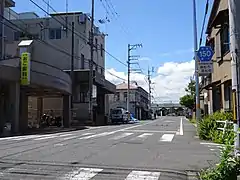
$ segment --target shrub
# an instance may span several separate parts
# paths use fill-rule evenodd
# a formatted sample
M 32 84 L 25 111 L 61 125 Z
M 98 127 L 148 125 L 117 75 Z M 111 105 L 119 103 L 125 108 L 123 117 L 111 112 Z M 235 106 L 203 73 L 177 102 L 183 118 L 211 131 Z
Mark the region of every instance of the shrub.
M 234 157 L 232 153 L 233 152 L 233 148 L 231 145 L 227 145 L 222 149 L 221 154 L 221 159 L 220 163 L 216 165 L 216 167 L 202 171 L 200 174 L 201 179 L 204 180 L 232 180 L 237 179 L 238 174 L 239 176 L 240 168 L 240 163 L 239 158 Z
M 198 130 L 198 134 L 200 139 L 205 140 L 210 140 L 216 143 L 219 143 L 224 144 L 230 142 L 233 144 L 235 135 L 234 134 L 233 129 L 233 125 L 230 124 L 227 126 L 225 134 L 222 133 L 224 132 L 217 129 L 217 128 L 221 127 L 221 128 L 225 127 L 223 123 L 217 123 L 217 121 L 231 120 L 232 119 L 232 115 L 231 113 L 219 112 L 215 112 L 214 114 L 204 117 L 200 123 L 199 122 Z

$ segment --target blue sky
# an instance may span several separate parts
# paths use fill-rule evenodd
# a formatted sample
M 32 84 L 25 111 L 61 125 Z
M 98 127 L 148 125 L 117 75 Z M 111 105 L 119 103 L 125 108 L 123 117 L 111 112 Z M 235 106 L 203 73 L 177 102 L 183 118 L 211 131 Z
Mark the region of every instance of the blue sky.
M 148 65 L 158 67 L 167 62 L 182 62 L 189 61 L 193 58 L 193 53 L 191 50 L 193 47 L 192 12 L 192 0 L 112 0 L 96 0 L 96 20 L 104 18 L 107 16 L 111 22 L 104 25 L 100 25 L 101 30 L 108 34 L 106 41 L 106 50 L 122 61 L 126 62 L 127 56 L 127 44 L 143 43 L 143 47 L 135 52 L 141 55 L 139 56 L 150 58 L 152 61 L 141 61 L 140 64 L 146 71 Z M 15 10 L 18 12 L 33 11 L 43 16 L 44 12 L 39 9 L 28 0 L 15 0 L 16 4 Z M 90 12 L 91 0 L 69 0 L 69 11 L 77 11 Z M 197 10 L 198 26 L 199 32 L 202 25 L 202 21 L 205 7 L 206 0 L 197 0 Z M 125 71 L 126 67 L 122 65 L 112 58 L 106 55 L 106 64 L 107 68 L 114 68 L 118 71 Z M 65 11 L 65 0 L 50 0 L 51 4 L 55 10 L 61 12 Z M 115 19 L 108 6 L 105 1 L 112 3 L 119 16 Z M 46 5 L 40 0 L 35 0 L 35 2 L 42 5 L 46 10 Z M 109 13 L 108 14 L 103 6 L 107 7 Z

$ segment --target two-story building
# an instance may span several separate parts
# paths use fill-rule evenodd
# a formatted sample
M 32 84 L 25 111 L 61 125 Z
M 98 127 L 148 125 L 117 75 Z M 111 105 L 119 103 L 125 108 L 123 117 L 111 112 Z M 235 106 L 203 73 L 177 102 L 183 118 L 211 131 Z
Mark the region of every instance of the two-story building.
M 130 84 L 129 99 L 129 110 L 131 114 L 133 114 L 134 117 L 138 119 L 147 119 L 149 111 L 149 107 L 148 92 L 143 89 L 143 88 L 138 86 L 134 84 Z M 109 111 L 114 108 L 121 107 L 125 109 L 127 109 L 127 94 L 128 84 L 126 83 L 123 83 L 116 85 L 116 92 L 114 95 L 110 95 L 109 98 L 109 107 L 110 107 Z
M 70 113 L 63 113 L 68 110 L 72 109 L 76 123 L 85 124 L 89 119 L 89 111 L 88 107 L 89 101 L 89 79 L 93 78 L 93 98 L 95 102 L 93 105 L 93 119 L 88 123 L 104 124 L 105 108 L 105 96 L 106 94 L 115 92 L 115 85 L 106 80 L 104 68 L 105 64 L 105 36 L 100 32 L 98 27 L 94 27 L 94 66 L 93 77 L 89 77 L 89 71 L 90 49 L 89 43 L 90 25 L 90 17 L 81 12 L 52 14 L 51 17 L 40 17 L 34 13 L 26 12 L 28 13 L 18 13 L 14 14 L 14 18 L 9 18 L 10 20 L 6 20 L 5 35 L 4 61 L 1 61 L 0 69 L 4 66 L 14 67 L 15 73 L 8 74 L 10 71 L 0 74 L 0 80 L 4 76 L 8 75 L 8 79 L 12 78 L 16 83 L 19 83 L 20 77 L 20 57 L 22 52 L 27 52 L 31 54 L 30 77 L 30 84 L 26 86 L 20 85 L 20 92 L 24 92 L 26 97 L 24 102 L 28 102 L 24 112 L 29 116 L 23 119 L 30 117 L 39 121 L 42 114 L 50 110 L 54 110 L 57 114 L 63 116 L 68 125 L 71 118 Z M 73 84 L 69 75 L 71 67 L 71 60 L 72 56 L 74 61 L 74 79 Z M 71 109 L 71 95 L 73 91 L 73 106 Z M 74 31 L 72 31 L 72 25 L 74 22 Z M 72 50 L 73 44 L 75 49 Z
M 232 107 L 231 78 L 232 77 L 231 70 L 230 40 L 229 31 L 229 17 L 228 0 L 215 0 L 212 9 L 210 17 L 208 22 L 207 29 L 207 36 L 206 45 L 211 46 L 215 53 L 212 59 L 213 63 L 213 73 L 208 76 L 202 78 L 200 85 L 201 89 L 201 109 L 203 109 L 205 114 L 210 114 L 218 110 L 223 111 L 231 111 Z

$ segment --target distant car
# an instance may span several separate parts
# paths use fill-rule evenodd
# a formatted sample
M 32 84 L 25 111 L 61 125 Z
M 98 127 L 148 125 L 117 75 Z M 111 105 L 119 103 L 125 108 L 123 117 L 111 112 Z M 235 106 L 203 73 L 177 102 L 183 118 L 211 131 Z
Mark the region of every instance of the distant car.
M 111 113 L 111 117 L 110 115 L 112 123 L 127 123 L 129 120 L 128 116 L 129 116 L 127 111 L 125 109 L 121 108 L 116 108 L 112 110 Z
M 132 116 L 130 116 L 129 124 L 130 122 L 130 124 L 139 123 L 140 121 Z

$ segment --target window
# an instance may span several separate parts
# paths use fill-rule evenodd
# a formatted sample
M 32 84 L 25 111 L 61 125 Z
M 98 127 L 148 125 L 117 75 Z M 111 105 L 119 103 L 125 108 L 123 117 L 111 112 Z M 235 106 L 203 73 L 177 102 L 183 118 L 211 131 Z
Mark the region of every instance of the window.
M 102 67 L 101 70 L 101 75 L 103 75 L 104 71 Z
M 17 41 L 20 39 L 21 33 L 22 32 L 17 32 L 19 31 L 15 32 L 14 33 L 14 40 Z
M 127 92 L 124 92 L 124 100 L 127 101 Z
M 98 43 L 98 39 L 96 38 L 95 37 L 95 42 L 97 48 Z
M 81 69 L 82 69 L 86 68 L 84 67 L 85 63 L 85 58 L 83 54 L 81 54 Z
M 103 44 L 101 44 L 101 57 L 103 57 Z
M 118 101 L 120 100 L 120 93 L 118 91 L 115 95 L 115 100 Z
M 87 93 L 85 92 L 80 92 L 80 103 L 85 103 L 89 100 L 87 100 L 88 98 L 87 97 Z
M 49 39 L 61 39 L 61 29 L 59 28 L 57 29 L 49 29 Z
M 231 104 L 232 104 L 231 101 L 232 97 L 231 96 L 231 86 L 226 84 L 224 86 L 224 94 L 225 106 L 225 110 L 231 110 L 232 109 Z
M 225 27 L 224 25 L 220 32 L 221 49 L 221 57 L 222 57 L 227 53 L 229 52 L 230 48 L 230 38 L 229 27 L 225 25 Z

